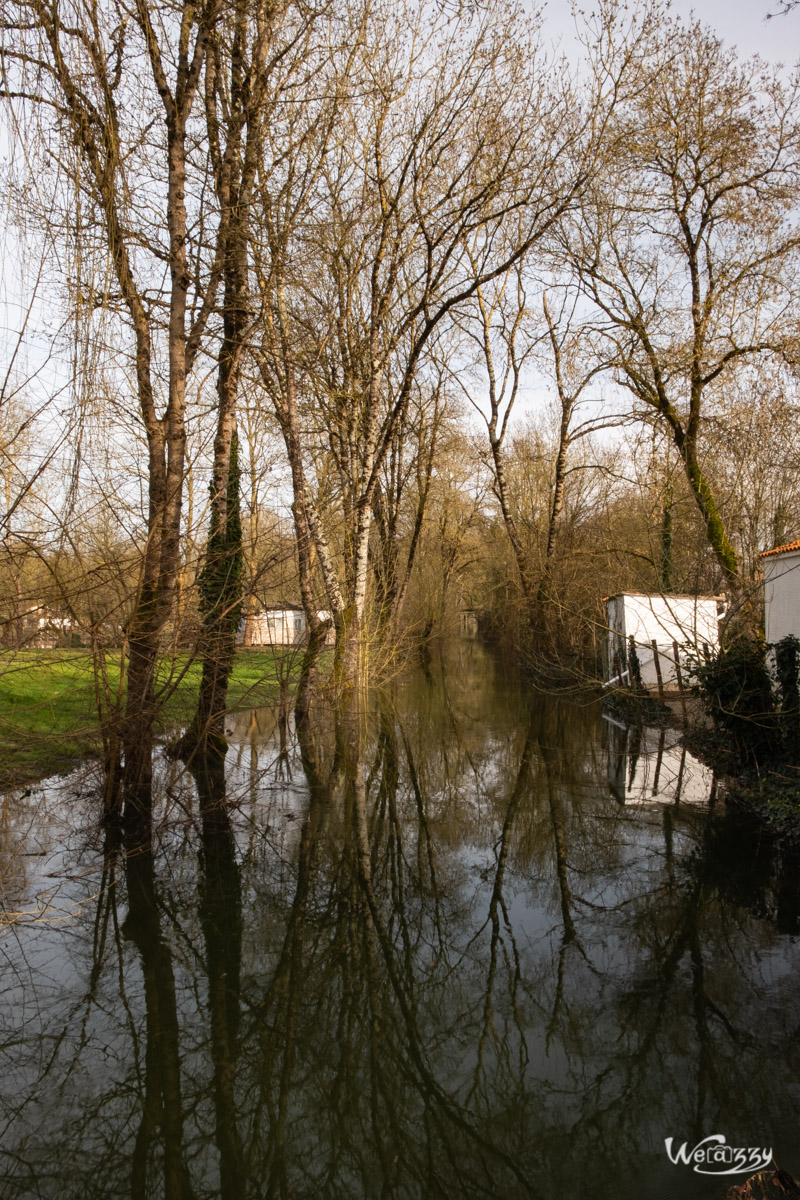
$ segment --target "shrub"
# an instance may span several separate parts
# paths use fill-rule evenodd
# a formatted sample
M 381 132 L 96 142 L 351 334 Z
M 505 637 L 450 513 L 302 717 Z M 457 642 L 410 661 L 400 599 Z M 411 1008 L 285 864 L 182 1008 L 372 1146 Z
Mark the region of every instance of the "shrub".
M 774 646 L 775 671 L 777 679 L 781 732 L 785 747 L 788 753 L 795 757 L 800 754 L 800 640 L 790 634 Z
M 697 691 L 717 726 L 727 730 L 734 742 L 739 758 L 745 763 L 760 764 L 778 756 L 796 758 L 800 752 L 800 641 L 790 635 L 771 647 L 756 639 L 741 639 L 721 650 L 707 662 L 696 661 L 691 669 Z
M 707 661 L 696 661 L 689 670 L 695 681 L 695 686 L 715 724 L 728 731 L 734 741 L 739 757 L 746 762 L 759 762 L 778 751 L 780 742 L 770 676 L 763 642 L 742 639 L 723 649 Z

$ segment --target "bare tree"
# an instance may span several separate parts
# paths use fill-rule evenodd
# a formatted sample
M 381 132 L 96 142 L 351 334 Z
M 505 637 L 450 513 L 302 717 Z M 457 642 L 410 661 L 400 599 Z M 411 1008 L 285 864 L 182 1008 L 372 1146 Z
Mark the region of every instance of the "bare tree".
M 419 549 L 430 498 L 435 467 L 439 460 L 447 429 L 455 420 L 455 409 L 447 394 L 444 371 L 440 366 L 439 373 L 414 390 L 402 428 L 397 427 L 373 497 L 373 514 L 377 536 L 372 556 L 375 585 L 375 601 L 379 630 L 383 632 L 393 626 L 396 635 Z
M 742 65 L 706 28 L 666 23 L 642 69 L 641 88 L 618 109 L 607 164 L 587 191 L 580 212 L 565 223 L 563 251 L 595 313 L 595 326 L 620 383 L 665 424 L 677 450 L 723 576 L 732 589 L 739 586 L 739 564 L 704 462 L 703 421 L 706 397 L 760 356 L 796 354 L 787 318 L 797 301 L 798 229 L 792 214 L 800 189 L 800 93 L 797 79 L 786 82 L 754 60 Z
M 597 398 L 584 396 L 587 388 L 605 369 L 605 363 L 592 350 L 576 312 L 575 292 L 563 292 L 554 316 L 546 293 L 520 262 L 507 275 L 478 290 L 473 304 L 459 322 L 464 347 L 473 349 L 476 361 L 468 382 L 465 370 L 454 367 L 454 376 L 486 429 L 493 488 L 516 566 L 528 624 L 541 634 L 547 622 L 545 611 L 559 534 L 564 514 L 570 450 L 577 441 L 620 422 L 620 415 L 595 404 L 595 414 L 576 419 L 581 405 Z M 547 517 L 541 534 L 532 538 L 525 527 L 529 514 L 524 514 L 518 469 L 509 472 L 509 451 L 518 468 L 526 450 L 524 434 L 520 439 L 517 407 L 521 388 L 542 385 L 541 373 L 551 376 L 556 399 L 554 438 L 540 436 L 535 454 L 547 474 Z M 584 470 L 591 464 L 583 462 L 574 468 Z M 543 320 L 535 311 L 541 303 Z M 528 292 L 538 293 L 531 304 Z
M 295 525 L 299 590 L 310 635 L 297 701 L 298 718 L 306 711 L 316 667 L 326 637 L 327 621 L 321 617 L 314 565 L 315 547 L 328 581 L 333 582 L 329 551 L 322 534 L 309 477 L 313 475 L 301 412 L 303 382 L 318 353 L 317 340 L 307 321 L 298 317 L 295 295 L 303 280 L 317 281 L 318 267 L 309 254 L 309 228 L 321 219 L 317 210 L 326 160 L 341 109 L 348 102 L 351 72 L 362 42 L 365 10 L 350 15 L 334 13 L 326 37 L 305 47 L 306 79 L 314 81 L 313 88 L 288 88 L 279 107 L 265 127 L 258 181 L 258 214 L 252 229 L 253 268 L 258 299 L 258 334 L 254 349 L 258 377 L 284 443 L 291 479 L 293 520 Z
M 369 552 L 375 496 L 385 463 L 407 418 L 411 394 L 424 374 L 434 337 L 476 292 L 529 253 L 580 194 L 594 166 L 601 134 L 628 58 L 613 51 L 604 27 L 592 86 L 579 97 L 565 76 L 552 71 L 538 50 L 534 32 L 515 9 L 481 10 L 467 20 L 421 2 L 413 11 L 375 9 L 365 27 L 357 62 L 348 68 L 361 85 L 357 101 L 342 107 L 314 183 L 313 207 L 302 223 L 294 219 L 292 252 L 272 241 L 270 273 L 262 292 L 268 304 L 263 355 L 266 384 L 281 406 L 295 488 L 299 544 L 315 548 L 337 632 L 337 656 L 343 681 L 356 680 L 367 595 Z M 321 424 L 336 466 L 341 525 L 340 559 L 313 500 L 313 455 Z
M 617 425 L 625 418 L 612 411 L 602 411 L 575 424 L 574 419 L 586 389 L 608 367 L 603 358 L 587 352 L 585 330 L 574 322 L 575 306 L 568 299 L 554 320 L 544 292 L 542 302 L 551 354 L 551 367 L 557 395 L 558 430 L 555 458 L 553 464 L 552 501 L 550 508 L 543 565 L 536 597 L 537 606 L 540 611 L 547 598 L 559 531 L 565 504 L 565 490 L 569 471 L 568 462 L 570 449 L 576 441 Z
M 223 753 L 226 746 L 223 727 L 227 690 L 241 608 L 244 569 L 240 512 L 237 407 L 243 362 L 252 321 L 249 266 L 252 215 L 257 175 L 262 163 L 263 127 L 287 90 L 298 87 L 308 67 L 308 39 L 316 14 L 290 2 L 267 3 L 257 0 L 255 4 L 239 3 L 226 21 L 217 21 L 205 66 L 205 124 L 220 218 L 218 253 L 222 267 L 222 331 L 217 378 L 217 413 L 210 493 L 210 528 L 200 583 L 203 620 L 202 645 L 203 668 L 195 716 L 182 741 L 182 753 Z
M 486 424 L 495 492 L 517 567 L 521 589 L 531 618 L 536 591 L 535 569 L 519 529 L 506 470 L 505 449 L 508 432 L 526 365 L 530 364 L 541 332 L 532 325 L 528 306 L 523 262 L 518 262 L 507 274 L 494 281 L 494 286 L 477 288 L 473 313 L 467 312 L 461 324 L 465 337 L 476 344 L 479 362 L 485 373 L 485 405 L 474 398 L 473 388 L 460 381 L 466 396 Z
M 123 336 L 131 340 L 139 414 L 147 441 L 147 530 L 137 602 L 128 627 L 127 699 L 122 734 L 125 791 L 130 813 L 148 813 L 150 804 L 152 729 L 157 709 L 155 675 L 161 634 L 172 613 L 180 560 L 181 512 L 185 465 L 187 376 L 195 362 L 214 302 L 221 263 L 213 257 L 208 261 L 195 236 L 195 222 L 204 223 L 204 163 L 195 174 L 189 148 L 194 142 L 193 119 L 209 41 L 220 8 L 217 0 L 173 12 L 138 1 L 131 9 L 116 3 L 101 9 L 91 1 L 27 0 L 3 9 L 5 90 L 15 104 L 34 107 L 43 136 L 51 139 L 53 159 L 67 158 L 75 187 L 86 208 L 87 230 L 101 232 L 114 282 L 86 299 L 91 306 L 114 308 L 122 318 Z

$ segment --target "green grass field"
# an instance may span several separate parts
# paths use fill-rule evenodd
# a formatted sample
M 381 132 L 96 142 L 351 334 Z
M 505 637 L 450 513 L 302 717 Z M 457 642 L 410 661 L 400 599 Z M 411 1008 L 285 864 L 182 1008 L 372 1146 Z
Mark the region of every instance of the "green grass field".
M 8 786 L 67 768 L 83 756 L 97 751 L 100 745 L 93 662 L 86 649 L 0 651 L 0 786 Z M 237 654 L 229 687 L 229 708 L 234 709 L 254 708 L 277 701 L 279 693 L 280 652 L 247 650 Z M 202 665 L 184 656 L 162 664 L 159 682 L 165 696 L 159 728 L 163 732 L 187 724 L 193 714 Z M 300 657 L 294 646 L 282 663 L 291 678 L 299 668 Z M 119 663 L 109 661 L 107 671 L 108 686 L 115 691 L 119 681 Z

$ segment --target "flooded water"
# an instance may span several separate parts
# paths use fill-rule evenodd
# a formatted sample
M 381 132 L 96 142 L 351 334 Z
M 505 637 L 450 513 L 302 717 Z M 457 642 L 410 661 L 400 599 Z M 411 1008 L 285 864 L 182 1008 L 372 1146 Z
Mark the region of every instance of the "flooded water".
M 578 1197 L 594 1200 L 721 1196 L 745 1175 L 702 1174 L 664 1151 L 722 1134 L 733 1148 L 772 1148 L 779 1164 L 800 1175 L 800 885 L 797 866 L 725 810 L 709 773 L 660 730 L 636 735 L 604 719 L 598 706 L 533 695 L 474 642 L 467 641 L 374 699 L 367 718 L 343 730 L 324 713 L 300 746 L 290 731 L 283 744 L 273 710 L 239 714 L 230 721 L 226 779 L 194 779 L 164 760 L 152 842 L 125 856 L 108 844 L 97 824 L 97 784 L 91 768 L 4 802 L 0 862 L 2 925 L 0 1193 L 3 1197 L 294 1197 Z

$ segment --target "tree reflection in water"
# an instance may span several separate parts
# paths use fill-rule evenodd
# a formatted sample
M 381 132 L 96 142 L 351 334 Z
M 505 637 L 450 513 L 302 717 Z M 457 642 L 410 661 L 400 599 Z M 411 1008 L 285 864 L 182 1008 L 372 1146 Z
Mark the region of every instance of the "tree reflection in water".
M 2 830 L 5 896 L 3 1196 L 334 1197 L 716 1195 L 724 1189 L 665 1160 L 663 1138 L 692 1141 L 719 1130 L 737 1145 L 772 1145 L 780 1162 L 796 1173 L 798 977 L 798 876 L 794 864 L 712 807 L 622 807 L 608 791 L 607 758 L 596 709 L 527 694 L 473 643 L 464 643 L 450 660 L 346 711 L 319 710 L 286 747 L 276 712 L 235 717 L 227 772 L 181 774 L 176 764 L 161 764 L 162 812 L 133 848 L 97 843 L 88 787 L 69 812 L 81 835 L 53 834 L 70 781 L 41 797 L 8 798 Z M 52 874 L 60 905 L 44 920 L 28 902 Z M 48 853 L 23 859 L 35 842 Z

